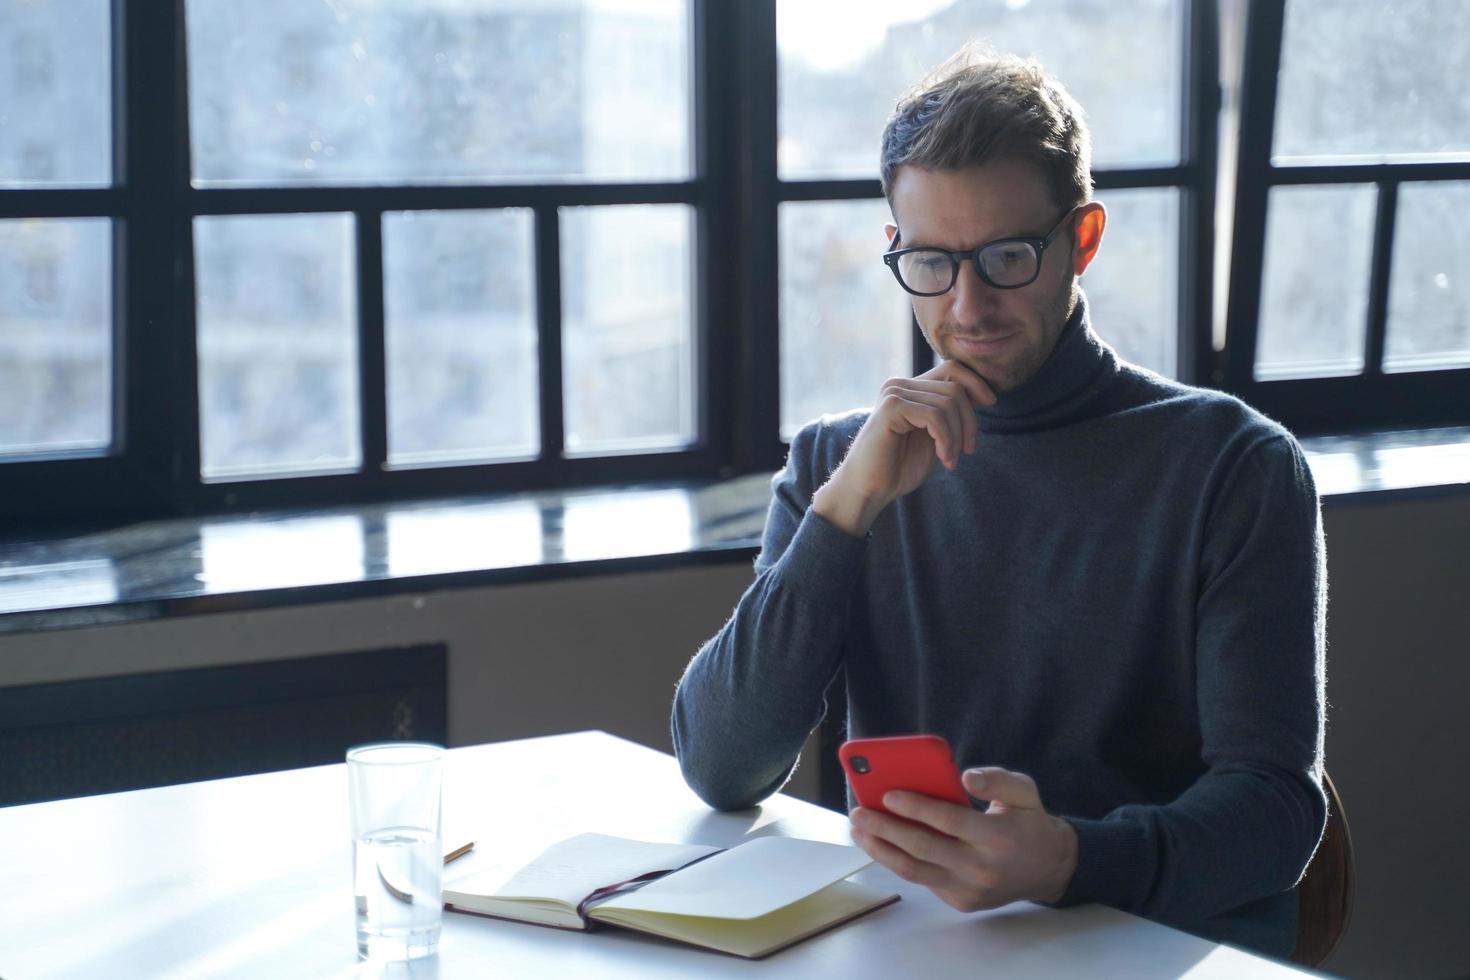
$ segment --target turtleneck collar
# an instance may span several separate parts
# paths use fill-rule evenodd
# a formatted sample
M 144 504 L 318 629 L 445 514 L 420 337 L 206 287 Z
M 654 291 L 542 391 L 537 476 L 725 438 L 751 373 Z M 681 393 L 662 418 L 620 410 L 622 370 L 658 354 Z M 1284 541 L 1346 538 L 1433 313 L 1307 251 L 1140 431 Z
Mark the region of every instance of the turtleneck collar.
M 1051 353 L 1035 375 L 1010 392 L 998 395 L 996 405 L 976 407 L 981 432 L 1011 434 L 1053 428 L 1085 418 L 1097 397 L 1118 372 L 1117 355 L 1092 331 L 1084 294 L 1079 289 L 1076 304 Z

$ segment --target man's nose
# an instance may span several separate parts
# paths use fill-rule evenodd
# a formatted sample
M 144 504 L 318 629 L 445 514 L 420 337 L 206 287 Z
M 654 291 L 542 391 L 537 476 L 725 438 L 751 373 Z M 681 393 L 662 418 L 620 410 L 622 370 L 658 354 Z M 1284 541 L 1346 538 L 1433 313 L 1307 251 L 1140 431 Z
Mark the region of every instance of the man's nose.
M 999 299 L 997 290 L 981 279 L 976 270 L 973 258 L 968 257 L 959 263 L 958 275 L 950 293 L 953 317 L 961 323 L 976 323 L 985 318 L 986 314 L 994 311 Z

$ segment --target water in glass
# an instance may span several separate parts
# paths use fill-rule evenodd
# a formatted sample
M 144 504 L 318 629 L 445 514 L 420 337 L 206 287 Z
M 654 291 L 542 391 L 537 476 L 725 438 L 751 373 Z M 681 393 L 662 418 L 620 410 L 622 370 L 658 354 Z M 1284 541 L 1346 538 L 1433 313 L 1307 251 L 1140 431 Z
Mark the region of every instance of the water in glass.
M 442 851 L 438 835 L 422 828 L 392 827 L 376 831 L 354 841 L 354 885 L 359 956 L 377 959 L 411 959 L 434 954 L 439 942 L 442 902 Z

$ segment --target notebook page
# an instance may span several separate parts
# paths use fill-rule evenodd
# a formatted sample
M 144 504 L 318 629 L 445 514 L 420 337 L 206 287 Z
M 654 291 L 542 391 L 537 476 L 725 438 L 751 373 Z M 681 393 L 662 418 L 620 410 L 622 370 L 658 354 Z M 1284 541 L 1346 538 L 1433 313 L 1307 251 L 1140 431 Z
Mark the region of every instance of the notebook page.
M 854 873 L 871 863 L 867 854 L 855 847 L 791 838 L 757 837 L 674 874 L 599 904 L 597 908 L 743 919 L 755 918 L 799 900 Z
M 698 917 L 634 911 L 595 909 L 593 914 L 596 919 L 703 947 L 752 958 L 761 957 L 852 919 L 866 912 L 898 900 L 896 893 L 875 890 L 845 879 L 764 916 L 748 919 Z
M 552 844 L 528 863 L 498 864 L 474 869 L 445 883 L 446 897 L 451 892 L 511 899 L 553 899 L 575 908 L 581 900 L 596 889 L 652 871 L 679 867 L 720 848 L 698 845 L 652 843 L 591 833 L 586 833 Z

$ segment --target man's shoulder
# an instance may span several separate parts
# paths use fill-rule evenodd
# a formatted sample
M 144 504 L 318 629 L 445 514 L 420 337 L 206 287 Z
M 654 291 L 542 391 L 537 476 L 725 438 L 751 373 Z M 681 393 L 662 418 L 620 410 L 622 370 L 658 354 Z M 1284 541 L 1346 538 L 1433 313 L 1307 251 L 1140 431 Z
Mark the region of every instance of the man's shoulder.
M 853 439 L 871 413 L 870 409 L 854 409 L 846 412 L 825 414 L 803 425 L 791 438 L 785 464 L 772 476 L 772 488 L 779 493 L 783 489 L 802 498 L 809 498 L 831 475 L 842 462 Z
M 1119 371 L 1129 395 L 1130 408 L 1155 415 L 1177 435 L 1203 439 L 1213 444 L 1230 443 L 1253 445 L 1269 442 L 1279 442 L 1294 449 L 1298 447 L 1294 437 L 1285 427 L 1235 396 L 1215 389 L 1200 387 L 1173 380 L 1138 366 L 1124 363 Z
M 823 414 L 802 426 L 791 440 L 790 459 L 800 465 L 810 464 L 813 468 L 830 470 L 840 463 L 853 439 L 871 414 L 871 408 L 855 408 L 842 412 Z

